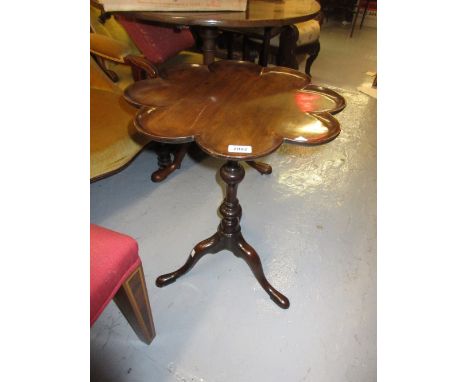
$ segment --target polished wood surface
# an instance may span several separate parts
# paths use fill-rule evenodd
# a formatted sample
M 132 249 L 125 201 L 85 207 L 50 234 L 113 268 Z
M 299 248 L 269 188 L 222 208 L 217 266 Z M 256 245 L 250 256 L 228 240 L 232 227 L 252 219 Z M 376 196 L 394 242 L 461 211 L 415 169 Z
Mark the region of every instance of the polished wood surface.
M 270 27 L 288 25 L 309 20 L 313 18 L 319 13 L 320 9 L 319 3 L 313 0 L 249 0 L 246 12 L 232 12 L 228 11 L 208 12 L 125 12 L 126 16 L 142 20 L 173 24 L 221 27 L 234 27 L 238 28 L 247 27 Z
M 330 114 L 345 106 L 345 100 L 335 92 L 310 85 L 310 77 L 298 71 L 280 67 L 263 68 L 250 62 L 228 61 L 218 61 L 208 66 L 202 65 L 188 65 L 172 69 L 162 74 L 160 78 L 140 81 L 127 88 L 124 95 L 127 100 L 141 108 L 135 119 L 135 127 L 141 132 L 156 141 L 170 143 L 182 143 L 194 141 L 205 151 L 212 156 L 226 159 L 249 160 L 267 155 L 274 151 L 285 141 L 301 144 L 310 145 L 325 143 L 337 137 L 340 132 L 339 122 Z M 232 145 L 246 147 L 252 152 L 232 152 Z

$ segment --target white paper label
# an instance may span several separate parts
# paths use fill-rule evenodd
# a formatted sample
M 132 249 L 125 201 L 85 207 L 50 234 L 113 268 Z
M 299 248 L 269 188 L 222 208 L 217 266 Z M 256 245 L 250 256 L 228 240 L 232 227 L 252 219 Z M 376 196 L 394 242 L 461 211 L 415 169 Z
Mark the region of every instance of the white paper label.
M 231 145 L 228 145 L 228 152 L 235 153 L 252 153 L 252 146 Z

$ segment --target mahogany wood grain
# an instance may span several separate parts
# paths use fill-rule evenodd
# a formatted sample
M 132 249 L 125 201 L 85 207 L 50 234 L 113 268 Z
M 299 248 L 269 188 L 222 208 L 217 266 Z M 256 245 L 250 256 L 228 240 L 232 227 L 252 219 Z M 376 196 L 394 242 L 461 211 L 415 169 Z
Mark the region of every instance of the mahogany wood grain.
M 310 77 L 298 71 L 281 67 L 273 67 L 263 68 L 250 62 L 228 61 L 218 61 L 208 66 L 202 65 L 188 65 L 168 70 L 159 78 L 137 82 L 126 89 L 124 97 L 136 106 L 143 106 L 135 118 L 136 129 L 156 141 L 168 143 L 184 143 L 194 141 L 206 152 L 215 157 L 228 159 L 249 160 L 265 156 L 276 150 L 285 141 L 301 144 L 311 145 L 324 143 L 336 138 L 340 132 L 339 122 L 329 113 L 337 107 L 338 94 L 333 98 L 328 93 L 310 85 Z M 228 149 L 230 145 L 251 147 L 251 152 L 232 152 Z

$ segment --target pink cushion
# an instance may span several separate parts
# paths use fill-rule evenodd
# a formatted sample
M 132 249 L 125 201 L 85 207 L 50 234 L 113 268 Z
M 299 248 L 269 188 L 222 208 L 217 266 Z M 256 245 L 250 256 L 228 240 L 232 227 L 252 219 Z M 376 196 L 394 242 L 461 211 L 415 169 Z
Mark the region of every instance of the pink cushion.
M 138 244 L 134 239 L 128 236 L 91 224 L 90 239 L 91 254 L 90 265 L 90 320 L 92 326 L 109 302 L 115 295 L 122 284 L 138 267 L 141 263 L 138 253 Z
M 195 42 L 190 30 L 186 29 L 178 30 L 168 27 L 163 27 L 151 24 L 144 23 L 125 18 L 124 16 L 118 15 L 116 18 L 126 31 L 140 51 L 146 58 L 154 63 L 158 64 L 162 63 L 171 57 L 176 55 L 183 50 L 192 47 Z

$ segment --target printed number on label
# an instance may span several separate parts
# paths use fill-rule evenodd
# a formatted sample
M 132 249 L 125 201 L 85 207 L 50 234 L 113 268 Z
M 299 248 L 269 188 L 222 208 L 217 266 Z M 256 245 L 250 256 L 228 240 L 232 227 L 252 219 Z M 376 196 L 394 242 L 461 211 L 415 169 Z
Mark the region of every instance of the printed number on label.
M 231 145 L 228 145 L 228 152 L 237 153 L 252 153 L 252 146 Z

